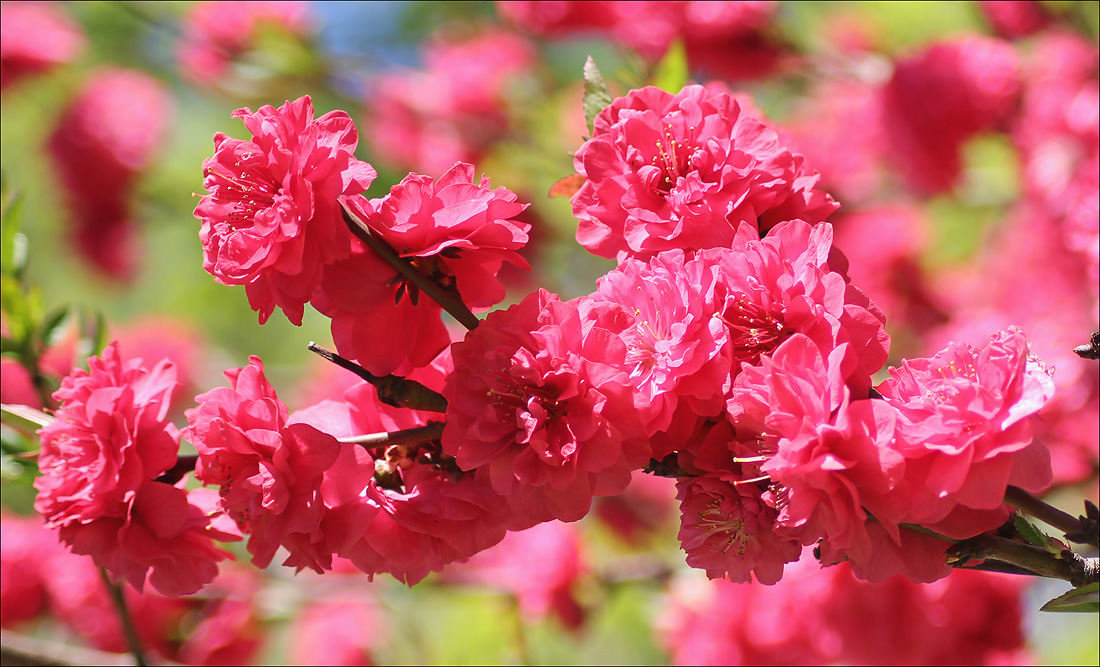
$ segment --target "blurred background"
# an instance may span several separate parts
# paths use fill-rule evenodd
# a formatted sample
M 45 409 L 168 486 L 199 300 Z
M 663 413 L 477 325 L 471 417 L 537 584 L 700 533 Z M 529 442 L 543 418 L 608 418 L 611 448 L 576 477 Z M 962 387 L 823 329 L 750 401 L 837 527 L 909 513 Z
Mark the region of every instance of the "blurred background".
M 241 289 L 221 286 L 203 271 L 195 207 L 214 133 L 250 138 L 232 112 L 311 95 L 318 114 L 345 109 L 359 126 L 359 156 L 380 172 L 366 196 L 381 197 L 410 170 L 437 177 L 458 160 L 467 161 L 527 202 L 532 241 L 525 251 L 534 271 L 503 274 L 512 304 L 539 286 L 569 298 L 589 293 L 615 262 L 590 255 L 577 244 L 568 197 L 548 197 L 552 185 L 574 172 L 571 156 L 588 134 L 581 106 L 581 67 L 591 54 L 615 96 L 647 84 L 675 92 L 690 81 L 733 92 L 815 171 L 842 208 L 831 218 L 851 276 L 886 312 L 893 343 L 892 361 L 931 354 L 953 339 L 978 344 L 995 329 L 1019 325 L 1055 376 L 1058 393 L 1035 428 L 1053 452 L 1056 485 L 1047 500 L 1077 515 L 1083 498 L 1097 499 L 1100 405 L 1097 366 L 1072 354 L 1098 324 L 1098 3 L 1056 2 L 251 2 L 3 2 L 2 9 L 0 163 L 4 182 L 3 402 L 41 406 L 40 393 L 17 359 L 30 354 L 54 384 L 106 340 L 120 340 L 125 355 L 176 359 L 187 385 L 176 423 L 194 395 L 223 383 L 221 372 L 261 355 L 271 381 L 291 411 L 339 394 L 352 382 L 306 350 L 309 341 L 332 347 L 327 320 L 312 310 L 298 329 L 277 313 L 261 328 Z M 243 557 L 204 592 L 183 600 L 131 595 L 143 638 L 160 658 L 195 664 L 665 664 L 843 663 L 848 664 L 1098 664 L 1094 615 L 1038 614 L 1037 608 L 1069 585 L 963 572 L 923 588 L 903 582 L 867 585 L 840 568 L 798 567 L 774 588 L 713 583 L 683 563 L 672 481 L 640 475 L 623 496 L 598 500 L 591 515 L 577 524 L 543 524 L 412 588 L 347 569 L 326 575 L 250 568 Z M 93 565 L 59 547 L 33 516 L 33 442 L 4 426 L 2 627 L 45 642 L 123 652 L 124 644 Z

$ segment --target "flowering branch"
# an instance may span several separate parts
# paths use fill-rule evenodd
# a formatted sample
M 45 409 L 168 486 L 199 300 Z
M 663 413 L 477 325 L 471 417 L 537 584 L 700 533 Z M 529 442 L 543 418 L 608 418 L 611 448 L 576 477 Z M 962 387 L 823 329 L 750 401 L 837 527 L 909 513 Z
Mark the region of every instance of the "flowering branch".
M 376 376 L 354 362 L 317 345 L 311 341 L 307 349 L 343 368 L 351 371 L 375 387 L 380 401 L 390 406 L 435 412 L 445 413 L 447 408 L 446 399 L 440 394 L 413 380 L 393 375 Z
M 994 535 L 980 535 L 960 542 L 949 548 L 945 554 L 945 562 L 954 567 L 963 567 L 971 560 L 992 560 L 1020 567 L 1035 575 L 1069 581 L 1076 587 L 1100 581 L 1100 558 L 1084 558 L 1066 549 L 1057 555 L 1044 549 Z
M 373 233 L 364 221 L 350 211 L 346 205 L 341 202 L 341 209 L 344 219 L 352 233 L 410 282 L 426 294 L 464 326 L 469 330 L 476 328 L 480 321 L 465 305 L 462 301 L 433 281 L 413 266 L 411 262 L 401 256 L 385 241 Z

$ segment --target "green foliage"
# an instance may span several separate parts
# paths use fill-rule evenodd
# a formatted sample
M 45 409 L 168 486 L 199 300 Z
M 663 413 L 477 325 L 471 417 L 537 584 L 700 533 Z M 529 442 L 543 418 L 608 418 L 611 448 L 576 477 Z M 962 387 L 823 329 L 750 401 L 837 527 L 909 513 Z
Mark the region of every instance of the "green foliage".
M 583 68 L 584 83 L 582 104 L 587 125 L 590 134 L 594 133 L 594 120 L 602 110 L 611 104 L 612 98 L 609 90 L 593 58 L 589 56 Z
M 685 44 L 682 40 L 677 40 L 671 43 L 663 58 L 656 65 L 652 78 L 652 85 L 674 94 L 678 93 L 689 81 L 690 75 Z
M 1093 583 L 1072 590 L 1051 600 L 1042 606 L 1041 611 L 1052 612 L 1095 613 L 1100 612 L 1100 583 Z

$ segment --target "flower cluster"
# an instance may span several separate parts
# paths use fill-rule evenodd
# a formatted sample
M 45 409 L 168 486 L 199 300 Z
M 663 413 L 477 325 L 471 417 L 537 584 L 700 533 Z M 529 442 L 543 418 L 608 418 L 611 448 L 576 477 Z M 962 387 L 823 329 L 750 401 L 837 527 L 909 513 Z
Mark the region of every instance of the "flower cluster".
M 943 546 L 911 524 L 960 540 L 997 528 L 1008 517 L 1008 486 L 1039 493 L 1051 480 L 1048 452 L 1032 436 L 1029 420 L 1052 398 L 1053 381 L 1018 329 L 999 331 L 977 347 L 955 342 L 930 358 L 903 360 L 877 388 L 871 384 L 891 353 L 883 312 L 850 278 L 828 218 L 838 206 L 811 170 L 746 103 L 714 87 L 691 85 L 674 94 L 647 87 L 615 100 L 595 118 L 593 135 L 575 155 L 582 184 L 571 198 L 582 246 L 618 261 L 590 294 L 566 301 L 543 288 L 479 320 L 469 309 L 489 309 L 506 297 L 498 275 L 505 262 L 521 268 L 530 226 L 515 219 L 527 206 L 461 161 L 436 178 L 411 172 L 380 199 L 361 198 L 376 171 L 353 156 L 358 133 L 347 114 L 334 111 L 315 119 L 310 98 L 239 112 L 253 140 L 215 136 L 216 154 L 203 164 L 209 193 L 196 209 L 207 269 L 221 283 L 243 285 L 262 322 L 279 306 L 297 324 L 307 303 L 330 319 L 341 365 L 356 369 L 365 382 L 293 414 L 277 396 L 258 357 L 225 374 L 230 384 L 196 396 L 185 433 L 198 452 L 195 478 L 218 489 L 217 507 L 246 535 L 255 566 L 266 567 L 282 547 L 288 567 L 326 572 L 338 557 L 371 576 L 386 572 L 409 585 L 540 523 L 577 521 L 589 513 L 596 497 L 619 495 L 642 469 L 674 476 L 686 562 L 714 578 L 775 584 L 812 543 L 825 565 L 847 560 L 856 576 L 877 582 L 899 573 L 921 583 L 944 577 Z M 76 373 L 58 395 L 65 408 L 44 432 L 39 508 L 79 551 L 92 553 L 129 578 L 137 576 L 98 549 L 102 526 L 143 525 L 163 540 L 209 525 L 208 514 L 181 512 L 170 522 L 149 517 L 149 502 L 187 504 L 183 489 L 155 481 L 175 460 L 179 437 L 164 420 L 171 369 L 122 368 L 113 347 L 88 378 Z M 533 614 L 555 607 L 572 623 L 582 611 L 567 593 L 572 570 L 546 590 L 517 591 Z M 440 315 L 444 308 L 470 330 L 455 343 Z M 141 560 L 158 589 L 164 582 L 157 561 Z M 202 582 L 205 571 L 175 585 L 178 592 Z M 173 562 L 194 557 L 177 547 Z
M 148 371 L 138 359 L 123 362 L 116 343 L 105 350 L 102 357 L 89 358 L 89 371 L 75 370 L 53 396 L 61 405 L 55 421 L 41 431 L 42 450 L 38 460 L 43 474 L 34 482 L 39 494 L 34 507 L 46 518 L 46 525 L 56 529 L 74 553 L 90 555 L 101 566 L 141 590 L 146 581 L 165 595 L 176 596 L 195 592 L 217 576 L 217 562 L 230 556 L 215 546 L 213 540 L 228 541 L 240 538 L 231 525 L 225 526 L 207 490 L 190 490 L 158 479 L 175 465 L 179 446 L 179 431 L 165 419 L 176 383 L 175 368 L 167 359 Z

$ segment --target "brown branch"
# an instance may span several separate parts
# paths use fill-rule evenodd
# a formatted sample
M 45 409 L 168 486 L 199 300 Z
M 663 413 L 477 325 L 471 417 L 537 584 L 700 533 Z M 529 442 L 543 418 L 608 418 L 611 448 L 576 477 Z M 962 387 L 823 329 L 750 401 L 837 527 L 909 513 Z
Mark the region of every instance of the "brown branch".
M 142 644 L 127 605 L 124 598 L 122 586 L 113 582 L 105 568 L 99 567 L 101 578 L 107 589 L 110 599 L 116 610 L 122 627 L 123 633 L 135 662 L 140 667 L 145 667 L 148 663 L 144 655 Z
M 1097 566 L 1089 559 L 1085 559 L 1068 550 L 1058 554 L 1020 542 L 992 535 L 980 535 L 952 545 L 945 553 L 945 561 L 947 565 L 955 567 L 965 567 L 970 560 L 992 560 L 1018 567 L 1039 576 L 1064 580 L 1073 583 L 1077 586 L 1097 579 Z
M 379 236 L 373 233 L 367 224 L 353 213 L 341 202 L 341 209 L 343 217 L 351 232 L 386 262 L 399 272 L 403 277 L 426 294 L 458 321 L 469 330 L 476 328 L 480 321 L 466 306 L 460 299 L 440 286 L 419 270 L 407 259 L 400 256 L 395 249 Z
M 348 437 L 339 439 L 340 442 L 360 445 L 367 449 L 400 444 L 415 443 L 434 440 L 441 436 L 444 426 L 444 422 L 433 421 L 423 426 L 391 432 L 374 433 Z
M 307 348 L 325 359 L 355 374 L 375 387 L 380 402 L 395 407 L 442 413 L 447 411 L 447 400 L 440 394 L 413 380 L 394 375 L 378 376 L 371 373 L 358 364 L 318 345 L 311 341 Z
M 1093 332 L 1090 336 L 1090 343 L 1075 347 L 1074 351 L 1077 355 L 1085 359 L 1100 360 L 1100 332 Z
M 1023 489 L 1013 486 L 1008 486 L 1005 495 L 1005 503 L 1061 531 L 1065 534 L 1074 534 L 1082 531 L 1082 521 L 1075 517 L 1046 503 Z

